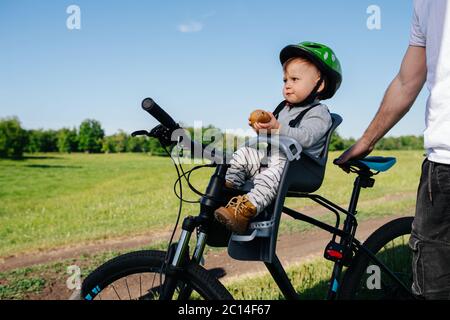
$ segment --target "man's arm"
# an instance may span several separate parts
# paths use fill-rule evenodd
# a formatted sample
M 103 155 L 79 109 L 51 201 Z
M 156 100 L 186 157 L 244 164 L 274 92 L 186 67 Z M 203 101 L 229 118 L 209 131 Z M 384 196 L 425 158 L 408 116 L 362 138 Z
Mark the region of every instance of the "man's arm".
M 335 162 L 337 164 L 342 164 L 351 159 L 365 157 L 372 151 L 376 143 L 406 114 L 410 109 L 421 90 L 425 82 L 427 73 L 426 60 L 426 52 L 425 47 L 409 46 L 404 58 L 399 72 L 390 85 L 387 90 L 377 113 L 361 138 L 351 147 L 342 154 Z

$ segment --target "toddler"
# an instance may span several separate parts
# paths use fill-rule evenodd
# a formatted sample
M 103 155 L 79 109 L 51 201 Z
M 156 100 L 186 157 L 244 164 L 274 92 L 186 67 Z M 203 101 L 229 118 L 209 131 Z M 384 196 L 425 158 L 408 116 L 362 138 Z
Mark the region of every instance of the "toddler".
M 289 136 L 297 140 L 304 150 L 315 156 L 319 156 L 324 147 L 326 140 L 326 136 L 332 124 L 331 116 L 326 105 L 321 104 L 321 100 L 331 98 L 339 88 L 342 80 L 342 75 L 340 63 L 333 51 L 327 46 L 312 42 L 303 42 L 297 45 L 289 45 L 280 52 L 280 60 L 283 67 L 284 79 L 283 95 L 285 99 L 273 112 L 264 112 L 264 122 L 254 122 L 252 116 L 249 123 L 257 133 L 261 130 L 265 130 L 272 135 L 276 134 Z M 264 152 L 251 147 L 244 147 L 237 150 L 233 155 L 226 177 L 226 186 L 230 188 L 239 188 L 248 180 L 253 181 L 253 188 L 245 195 L 232 198 L 226 206 L 218 208 L 215 212 L 215 218 L 233 232 L 240 234 L 244 233 L 248 227 L 249 220 L 261 212 L 275 199 L 284 167 L 287 160 L 285 155 L 272 145 L 267 156 L 267 166 L 261 165 L 265 157 Z

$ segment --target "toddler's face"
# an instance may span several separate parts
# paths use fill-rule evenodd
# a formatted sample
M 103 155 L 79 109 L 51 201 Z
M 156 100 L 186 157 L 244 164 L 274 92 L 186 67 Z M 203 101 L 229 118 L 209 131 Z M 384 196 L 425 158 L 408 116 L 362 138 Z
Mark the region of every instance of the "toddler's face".
M 289 62 L 285 68 L 283 82 L 284 80 L 283 94 L 284 98 L 290 103 L 294 104 L 302 102 L 306 98 L 308 97 L 320 79 L 320 73 L 316 66 L 305 60 L 296 59 Z M 323 89 L 323 82 L 319 90 L 319 91 Z

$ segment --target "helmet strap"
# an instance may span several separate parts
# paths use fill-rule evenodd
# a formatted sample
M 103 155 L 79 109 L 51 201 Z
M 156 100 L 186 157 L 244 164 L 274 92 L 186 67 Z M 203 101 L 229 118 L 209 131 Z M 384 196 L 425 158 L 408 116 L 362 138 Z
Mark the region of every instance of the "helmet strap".
M 323 75 L 321 75 L 319 80 L 314 88 L 308 96 L 301 102 L 293 105 L 295 107 L 303 107 L 311 104 L 316 100 L 318 96 L 318 92 L 320 88 L 320 87 L 324 81 L 324 79 Z

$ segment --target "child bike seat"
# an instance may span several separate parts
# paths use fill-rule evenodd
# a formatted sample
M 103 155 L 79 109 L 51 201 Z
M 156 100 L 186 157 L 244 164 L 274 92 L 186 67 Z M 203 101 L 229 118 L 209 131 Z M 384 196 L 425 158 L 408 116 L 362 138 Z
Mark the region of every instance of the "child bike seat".
M 246 233 L 242 235 L 232 233 L 228 246 L 228 252 L 231 257 L 238 260 L 273 262 L 275 255 L 278 230 L 282 211 L 286 197 L 294 197 L 301 193 L 310 193 L 318 190 L 323 182 L 328 155 L 329 146 L 332 134 L 342 121 L 341 116 L 331 113 L 332 125 L 328 132 L 324 148 L 319 157 L 314 157 L 306 152 L 302 151 L 301 147 L 295 139 L 284 136 L 279 136 L 276 142 L 279 148 L 286 156 L 288 160 L 282 174 L 279 189 L 275 200 L 262 212 L 256 217 L 251 220 L 249 227 Z M 265 139 L 255 138 L 249 141 L 246 145 L 248 145 L 264 142 L 271 143 L 270 137 Z M 246 192 L 251 189 L 252 185 L 248 184 L 243 187 Z

